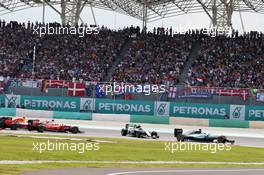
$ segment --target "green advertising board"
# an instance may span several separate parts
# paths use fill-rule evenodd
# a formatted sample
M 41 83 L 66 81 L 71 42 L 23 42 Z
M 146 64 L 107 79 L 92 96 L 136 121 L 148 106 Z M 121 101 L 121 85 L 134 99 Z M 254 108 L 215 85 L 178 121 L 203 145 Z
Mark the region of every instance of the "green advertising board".
M 203 118 L 222 119 L 226 116 L 224 115 L 229 115 L 229 105 L 208 104 L 186 103 L 171 103 L 170 106 L 170 116 L 183 117 Z
M 154 115 L 154 101 L 146 101 L 126 100 L 120 100 L 102 99 L 96 99 L 95 106 L 95 111 L 98 113 L 108 113 L 125 114 L 144 115 Z
M 246 117 L 245 115 L 246 120 L 251 120 L 264 121 L 264 106 L 246 106 Z
M 80 111 L 80 98 L 66 97 L 61 97 L 47 96 L 49 97 L 41 96 L 21 96 L 21 105 L 24 105 L 26 109 L 49 110 L 47 109 L 49 109 L 57 111 L 67 111 L 76 112 Z
M 171 102 L 155 101 L 133 100 L 125 100 L 103 99 L 68 97 L 44 96 L 34 96 L 6 95 L 0 94 L 0 105 L 15 107 L 19 104 L 27 109 L 48 110 L 71 112 L 90 111 L 98 113 L 121 114 L 130 114 L 135 115 L 135 121 L 141 120 L 148 120 L 152 119 L 148 116 L 161 116 L 165 117 L 164 119 L 169 116 L 178 117 L 203 118 L 214 119 L 224 119 L 225 116 L 229 116 L 231 120 L 249 120 L 264 121 L 264 106 L 255 106 L 219 104 L 193 103 Z M 79 118 L 84 118 L 88 119 L 90 116 L 86 116 L 76 117 Z M 65 113 L 65 115 L 58 115 L 58 117 L 64 116 L 68 117 L 68 113 Z M 12 103 L 16 105 L 8 105 Z M 168 122 L 164 120 L 165 123 Z
M 92 113 L 88 113 L 74 112 L 68 112 L 58 111 L 54 111 L 53 116 L 54 119 L 67 119 L 82 120 L 92 120 Z
M 16 114 L 16 109 L 14 108 L 0 108 L 0 116 L 15 116 Z

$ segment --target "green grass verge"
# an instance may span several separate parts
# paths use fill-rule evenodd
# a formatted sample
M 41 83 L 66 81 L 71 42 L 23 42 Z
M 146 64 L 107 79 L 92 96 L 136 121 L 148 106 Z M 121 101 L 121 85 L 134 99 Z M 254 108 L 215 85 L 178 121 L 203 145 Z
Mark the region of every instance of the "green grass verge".
M 233 145 L 231 151 L 219 151 L 214 154 L 206 150 L 194 151 L 196 150 L 188 151 L 176 151 L 173 153 L 165 150 L 165 142 L 161 141 L 144 140 L 124 139 L 94 138 L 86 138 L 88 139 L 109 140 L 114 142 L 112 143 L 100 143 L 100 150 L 96 151 L 86 151 L 85 153 L 81 154 L 76 151 L 47 151 L 40 154 L 39 152 L 33 151 L 33 143 L 40 142 L 47 142 L 47 139 L 25 138 L 20 138 L 0 135 L 0 160 L 68 160 L 87 161 L 91 160 L 100 161 L 195 161 L 206 162 L 210 161 L 217 162 L 264 162 L 264 148 L 257 148 L 234 146 Z M 98 164 L 76 163 L 67 164 L 55 163 L 46 164 L 12 165 L 0 165 L 0 175 L 6 175 L 16 174 L 25 171 L 52 168 L 77 167 L 141 167 L 139 166 L 146 167 L 264 167 L 263 165 L 255 166 L 257 165 L 190 165 L 186 164 L 172 165 L 146 165 L 110 164 Z M 76 143 L 80 143 L 80 141 L 55 140 L 49 139 L 50 142 Z M 63 136 L 54 136 L 58 138 Z
M 159 141 L 142 140 L 120 139 L 100 139 L 103 140 L 110 140 L 115 142 L 113 143 L 100 143 L 100 150 L 96 151 L 86 151 L 85 153 L 81 154 L 76 151 L 46 151 L 40 154 L 39 152 L 33 150 L 33 143 L 39 142 L 43 142 L 47 143 L 48 139 L 25 138 L 21 138 L 6 136 L 0 136 L 0 150 L 6 150 L 0 152 L 0 160 L 93 160 L 116 161 L 124 160 L 133 161 L 203 161 L 238 162 L 264 162 L 264 148 L 256 148 L 235 146 L 234 145 L 230 151 L 219 151 L 213 155 L 210 151 L 203 150 L 197 151 L 194 150 L 190 151 L 176 151 L 173 153 L 165 150 L 165 142 Z M 49 139 L 50 142 L 61 142 L 65 143 L 78 142 L 76 141 L 65 141 L 67 140 L 60 141 Z M 244 156 L 249 155 L 251 156 Z

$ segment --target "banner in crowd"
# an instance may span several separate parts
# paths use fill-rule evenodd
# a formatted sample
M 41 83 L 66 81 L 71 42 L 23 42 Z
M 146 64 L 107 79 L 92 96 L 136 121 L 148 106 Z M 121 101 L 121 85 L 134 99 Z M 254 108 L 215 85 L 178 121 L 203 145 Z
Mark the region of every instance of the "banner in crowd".
M 67 81 L 63 80 L 44 80 L 44 83 L 46 83 L 46 86 L 49 88 L 67 88 L 68 86 L 68 85 Z
M 199 93 L 215 95 L 222 96 L 237 96 L 242 98 L 243 100 L 247 100 L 250 96 L 251 95 L 249 90 L 247 89 L 237 89 L 223 88 L 207 87 L 193 86 L 191 87 L 190 88 L 192 93 Z
M 40 80 L 21 80 L 22 87 L 33 88 L 37 88 L 41 87 L 42 81 Z
M 154 115 L 154 101 L 146 101 L 126 100 L 120 100 L 102 99 L 96 99 L 95 104 L 95 111 L 98 113 L 109 113 L 126 114 L 145 115 Z
M 257 93 L 256 97 L 256 101 L 260 102 L 264 102 L 264 92 L 260 92 L 262 93 Z
M 250 91 L 247 89 L 240 89 L 220 88 L 208 87 L 194 86 L 177 86 L 173 87 L 169 87 L 168 92 L 168 98 L 196 98 L 209 99 L 213 97 L 213 95 L 222 96 L 236 96 L 240 97 L 244 100 L 247 100 L 250 96 Z
M 175 87 L 177 86 L 173 87 L 169 87 L 168 92 L 168 98 L 197 98 L 208 99 L 213 97 L 212 94 L 206 92 L 198 91 L 192 91 L 192 88 L 191 87 L 179 86 Z
M 14 79 L 9 79 L 11 80 L 8 80 L 6 84 L 6 88 L 10 88 L 17 87 L 15 88 L 19 87 L 22 87 L 22 81 L 16 79 L 12 80 Z
M 75 112 L 76 111 L 80 111 L 80 98 L 63 97 L 59 97 L 49 96 L 48 97 L 42 96 L 21 96 L 21 106 L 25 107 L 27 109 L 33 109 L 50 110 L 67 111 L 71 111 Z

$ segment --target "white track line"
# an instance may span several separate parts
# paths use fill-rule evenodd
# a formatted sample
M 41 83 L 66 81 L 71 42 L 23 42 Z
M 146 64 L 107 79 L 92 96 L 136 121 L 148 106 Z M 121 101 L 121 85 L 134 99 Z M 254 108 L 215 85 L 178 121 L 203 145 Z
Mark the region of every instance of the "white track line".
M 87 163 L 106 164 L 164 164 L 201 164 L 220 165 L 264 165 L 264 162 L 203 162 L 185 161 L 73 161 L 57 160 L 59 161 L 51 160 L 42 160 L 30 161 L 10 160 L 2 160 L 1 159 L 0 164 L 33 164 L 52 163 Z
M 155 170 L 151 171 L 138 171 L 126 172 L 122 172 L 106 174 L 107 175 L 117 175 L 134 174 L 145 174 L 162 173 L 187 173 L 204 172 L 240 172 L 244 171 L 242 172 L 248 171 L 246 172 L 259 171 L 264 171 L 264 169 L 228 169 L 230 170 L 226 169 L 214 169 L 212 170 L 159 170 L 153 171 Z

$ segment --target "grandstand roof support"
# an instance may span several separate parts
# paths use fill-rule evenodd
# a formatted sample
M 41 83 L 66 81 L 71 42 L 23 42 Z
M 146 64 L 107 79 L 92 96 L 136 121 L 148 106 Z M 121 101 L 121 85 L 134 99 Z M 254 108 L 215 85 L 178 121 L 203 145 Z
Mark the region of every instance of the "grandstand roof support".
M 232 28 L 232 15 L 234 11 L 234 5 L 239 1 L 237 0 L 212 0 L 210 3 L 212 4 L 206 4 L 201 1 L 203 0 L 197 0 L 197 1 L 203 8 L 205 12 L 209 17 L 214 27 L 218 27 L 217 28 L 221 27 L 226 29 L 230 27 Z
M 62 24 L 64 25 L 68 24 L 72 26 L 78 25 L 78 23 L 80 19 L 80 15 L 82 11 L 84 6 L 86 5 L 87 1 L 79 0 L 61 0 L 61 16 Z
M 62 24 L 76 25 L 81 20 L 80 15 L 86 5 L 102 9 L 115 11 L 119 13 L 128 15 L 143 21 L 144 28 L 148 22 L 152 22 L 161 19 L 191 13 L 199 13 L 206 12 L 215 27 L 232 27 L 231 19 L 234 11 L 245 12 L 255 12 L 264 14 L 264 0 L 0 0 L 0 16 L 17 11 L 35 7 L 40 7 L 43 5 L 43 1 L 61 16 Z
M 148 0 L 144 0 L 143 9 L 143 20 L 142 18 L 143 23 L 142 30 L 145 32 L 147 28 L 148 16 Z
M 234 9 L 234 4 L 236 0 L 214 0 L 212 7 L 212 22 L 214 27 L 221 27 L 225 28 L 232 27 L 232 21 L 231 23 L 232 17 L 232 16 Z

